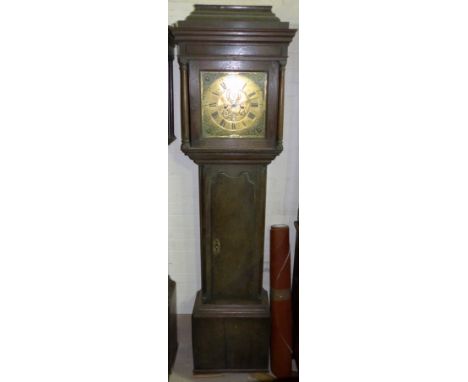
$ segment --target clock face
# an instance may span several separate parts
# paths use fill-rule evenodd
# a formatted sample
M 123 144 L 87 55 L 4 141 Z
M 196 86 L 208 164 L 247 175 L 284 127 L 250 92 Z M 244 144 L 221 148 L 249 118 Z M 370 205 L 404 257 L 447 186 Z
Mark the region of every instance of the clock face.
M 216 72 L 200 71 L 201 89 L 202 127 L 202 136 L 206 138 L 265 138 L 265 121 L 267 74 L 263 72 Z

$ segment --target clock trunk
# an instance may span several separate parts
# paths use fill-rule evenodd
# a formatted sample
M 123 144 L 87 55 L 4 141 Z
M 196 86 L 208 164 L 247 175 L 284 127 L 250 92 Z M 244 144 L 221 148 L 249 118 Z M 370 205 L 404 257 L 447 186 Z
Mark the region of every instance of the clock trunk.
M 201 244 L 202 266 L 202 300 L 207 303 L 224 303 L 231 301 L 260 302 L 262 293 L 265 200 L 266 176 L 266 165 L 251 164 L 247 165 L 233 164 L 205 164 L 199 166 L 200 188 L 201 223 L 202 231 Z

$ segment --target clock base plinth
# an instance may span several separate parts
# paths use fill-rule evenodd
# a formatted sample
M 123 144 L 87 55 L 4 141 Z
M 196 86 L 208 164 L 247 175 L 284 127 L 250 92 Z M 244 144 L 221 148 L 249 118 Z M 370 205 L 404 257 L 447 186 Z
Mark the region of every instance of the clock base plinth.
M 267 292 L 263 289 L 261 302 L 255 303 L 215 304 L 202 304 L 201 291 L 197 293 L 192 316 L 192 339 L 194 366 L 194 373 L 245 372 L 266 372 L 269 368 L 270 322 L 270 312 Z

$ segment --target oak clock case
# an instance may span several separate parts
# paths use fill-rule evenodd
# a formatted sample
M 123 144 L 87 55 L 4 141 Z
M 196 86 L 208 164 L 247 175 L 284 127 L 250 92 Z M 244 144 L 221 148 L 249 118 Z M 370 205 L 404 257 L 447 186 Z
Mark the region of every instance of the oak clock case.
M 192 317 L 192 341 L 195 373 L 268 371 L 270 325 L 270 312 L 267 292 L 263 288 L 263 262 L 265 227 L 265 211 L 267 166 L 282 150 L 284 86 L 284 75 L 287 58 L 287 48 L 295 33 L 288 23 L 282 22 L 272 13 L 270 6 L 235 6 L 195 5 L 194 10 L 188 17 L 171 27 L 178 49 L 181 84 L 181 148 L 199 167 L 201 267 L 201 290 L 196 293 Z

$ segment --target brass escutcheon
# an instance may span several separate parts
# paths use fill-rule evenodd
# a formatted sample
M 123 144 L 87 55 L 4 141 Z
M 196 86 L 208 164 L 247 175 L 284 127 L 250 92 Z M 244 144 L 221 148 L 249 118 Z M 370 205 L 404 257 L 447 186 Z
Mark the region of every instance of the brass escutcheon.
M 213 253 L 214 255 L 218 255 L 220 252 L 221 248 L 221 244 L 219 239 L 214 239 L 213 242 Z

